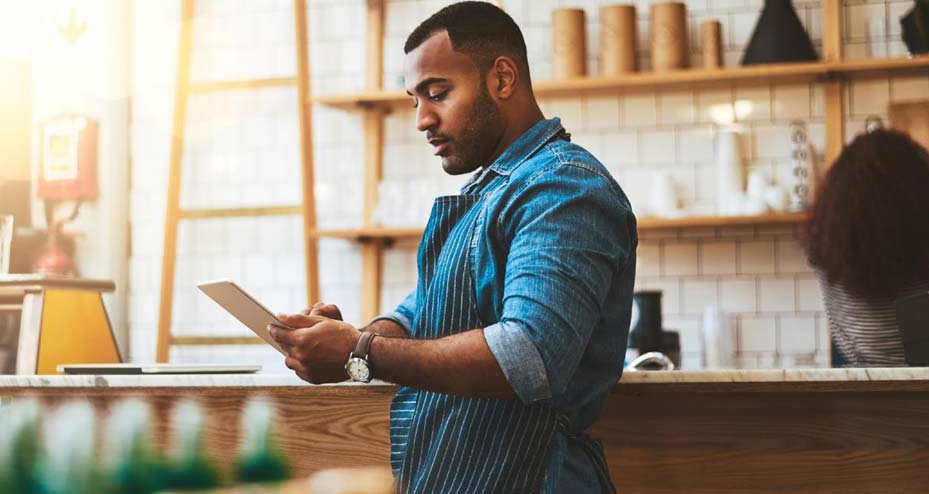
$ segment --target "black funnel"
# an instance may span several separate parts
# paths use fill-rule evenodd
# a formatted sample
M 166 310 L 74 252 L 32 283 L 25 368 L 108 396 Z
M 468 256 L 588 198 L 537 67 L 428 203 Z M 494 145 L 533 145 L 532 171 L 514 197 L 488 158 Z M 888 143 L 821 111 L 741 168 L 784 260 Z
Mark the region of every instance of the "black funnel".
M 819 59 L 808 34 L 805 30 L 790 0 L 765 0 L 764 8 L 745 51 L 741 64 L 746 65 L 789 62 L 815 61 Z

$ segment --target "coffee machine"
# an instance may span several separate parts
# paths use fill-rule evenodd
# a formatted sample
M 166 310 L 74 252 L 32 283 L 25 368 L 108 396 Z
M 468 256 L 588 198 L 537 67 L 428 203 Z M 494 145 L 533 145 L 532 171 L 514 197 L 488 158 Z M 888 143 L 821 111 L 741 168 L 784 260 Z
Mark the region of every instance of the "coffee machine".
M 642 290 L 634 293 L 631 325 L 627 347 L 627 364 L 631 370 L 672 370 L 680 367 L 680 352 L 679 333 L 672 331 L 666 331 L 663 327 L 661 303 L 662 291 Z

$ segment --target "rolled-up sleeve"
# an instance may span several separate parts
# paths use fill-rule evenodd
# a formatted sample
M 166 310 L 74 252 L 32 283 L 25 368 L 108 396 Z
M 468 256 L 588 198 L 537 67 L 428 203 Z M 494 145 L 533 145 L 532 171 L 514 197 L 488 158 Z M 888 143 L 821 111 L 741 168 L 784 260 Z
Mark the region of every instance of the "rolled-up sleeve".
M 395 310 L 378 316 L 373 319 L 371 323 L 381 320 L 390 320 L 398 324 L 403 327 L 407 334 L 412 334 L 412 327 L 416 306 L 417 294 L 415 288 L 398 306 Z
M 626 201 L 608 179 L 582 166 L 560 165 L 533 178 L 506 205 L 499 216 L 501 237 L 509 243 L 504 282 L 503 316 L 498 323 L 485 328 L 485 338 L 494 356 L 518 397 L 527 403 L 550 398 L 564 392 L 575 373 L 594 330 L 599 322 L 614 275 L 625 265 L 635 247 L 635 221 Z
M 534 343 L 528 336 L 528 332 L 517 323 L 512 321 L 505 321 L 490 326 L 484 329 L 484 335 L 490 349 L 517 396 L 525 403 L 529 403 L 547 398 L 551 396 L 545 365 Z

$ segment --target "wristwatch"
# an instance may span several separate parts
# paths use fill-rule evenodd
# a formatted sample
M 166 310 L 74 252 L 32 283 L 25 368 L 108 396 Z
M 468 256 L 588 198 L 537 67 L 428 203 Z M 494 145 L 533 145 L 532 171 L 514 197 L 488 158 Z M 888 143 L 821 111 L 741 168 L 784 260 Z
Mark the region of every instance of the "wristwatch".
M 369 351 L 374 337 L 379 334 L 369 331 L 364 331 L 359 338 L 353 351 L 350 355 L 345 367 L 348 374 L 353 381 L 365 383 L 370 383 L 373 377 L 368 361 Z

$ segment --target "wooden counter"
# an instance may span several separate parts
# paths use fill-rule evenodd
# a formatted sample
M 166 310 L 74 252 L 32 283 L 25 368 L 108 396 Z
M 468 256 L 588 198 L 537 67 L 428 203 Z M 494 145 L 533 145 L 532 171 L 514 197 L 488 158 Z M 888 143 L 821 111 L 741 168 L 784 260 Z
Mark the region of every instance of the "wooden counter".
M 611 395 L 603 415 L 590 434 L 603 439 L 614 480 L 622 493 L 922 493 L 929 489 L 929 369 L 828 369 L 820 370 L 627 373 Z M 246 397 L 265 396 L 277 402 L 282 417 L 282 444 L 301 475 L 323 468 L 353 465 L 386 465 L 388 457 L 388 404 L 395 388 L 384 384 L 309 386 L 288 375 L 255 375 L 247 376 L 0 376 L 0 397 L 37 396 L 52 403 L 82 396 L 105 408 L 115 399 L 133 397 L 148 399 L 156 407 L 156 439 L 163 444 L 169 431 L 164 419 L 180 397 L 199 398 L 210 410 L 209 446 L 221 462 L 232 460 L 237 442 L 239 413 Z

